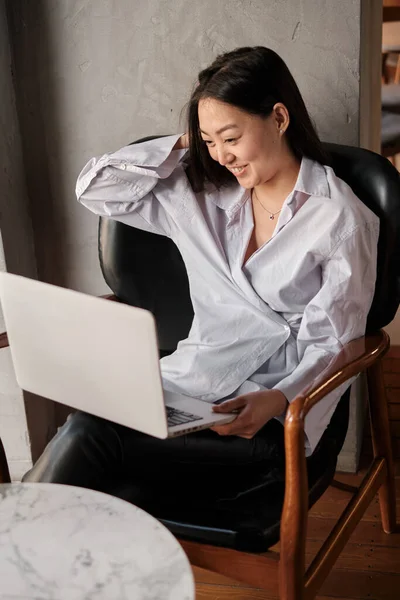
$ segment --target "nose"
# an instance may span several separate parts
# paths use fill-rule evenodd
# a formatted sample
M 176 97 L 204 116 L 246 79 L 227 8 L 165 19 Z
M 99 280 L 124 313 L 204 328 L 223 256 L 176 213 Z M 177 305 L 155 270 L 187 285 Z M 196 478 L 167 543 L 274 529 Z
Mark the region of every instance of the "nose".
M 223 166 L 225 166 L 233 162 L 234 158 L 234 157 L 233 153 L 222 146 L 216 148 L 217 156 L 217 161 Z

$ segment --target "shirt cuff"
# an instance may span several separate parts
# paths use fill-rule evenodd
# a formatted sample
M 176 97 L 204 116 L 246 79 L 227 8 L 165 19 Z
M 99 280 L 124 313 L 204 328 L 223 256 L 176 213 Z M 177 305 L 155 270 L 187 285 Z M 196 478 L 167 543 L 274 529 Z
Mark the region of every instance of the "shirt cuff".
M 147 194 L 154 187 L 158 179 L 167 178 L 187 153 L 187 149 L 172 150 L 181 134 L 172 135 L 127 146 L 111 154 L 106 154 L 98 158 L 91 159 L 80 173 L 76 186 L 76 194 L 79 199 L 88 188 L 93 180 L 101 171 L 106 176 L 118 177 L 120 183 L 133 186 L 133 193 Z
M 187 149 L 172 150 L 176 143 L 183 134 L 175 134 L 177 135 L 167 136 L 127 146 L 109 155 L 109 164 L 123 169 L 132 170 L 136 167 L 143 167 L 158 171 L 162 168 L 163 171 L 168 170 L 167 174 L 159 176 L 167 177 L 170 174 L 177 163 L 186 153 Z M 167 166 L 173 164 L 172 168 Z

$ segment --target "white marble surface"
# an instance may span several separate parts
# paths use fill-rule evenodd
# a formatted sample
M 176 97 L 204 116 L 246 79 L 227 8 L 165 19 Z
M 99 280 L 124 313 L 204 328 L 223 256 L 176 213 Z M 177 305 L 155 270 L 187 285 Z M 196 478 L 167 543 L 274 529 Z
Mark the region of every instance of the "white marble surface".
M 0 484 L 0 600 L 193 600 L 195 596 L 193 576 L 189 562 L 179 543 L 163 525 L 139 508 L 111 496 L 81 488 L 51 484 Z

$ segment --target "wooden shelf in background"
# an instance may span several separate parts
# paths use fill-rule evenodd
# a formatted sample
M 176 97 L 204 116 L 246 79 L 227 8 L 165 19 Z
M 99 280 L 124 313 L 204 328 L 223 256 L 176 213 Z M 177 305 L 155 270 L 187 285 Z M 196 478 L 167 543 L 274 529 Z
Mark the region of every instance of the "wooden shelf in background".
M 400 6 L 384 6 L 383 9 L 382 18 L 383 22 L 391 22 L 400 21 Z

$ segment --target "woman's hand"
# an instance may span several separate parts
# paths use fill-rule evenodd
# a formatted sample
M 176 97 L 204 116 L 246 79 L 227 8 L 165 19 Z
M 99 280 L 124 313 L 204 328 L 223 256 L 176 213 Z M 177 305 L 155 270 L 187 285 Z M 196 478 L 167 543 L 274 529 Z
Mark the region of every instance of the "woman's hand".
M 267 390 L 265 391 L 253 392 L 224 402 L 219 405 L 213 406 L 213 411 L 217 413 L 228 413 L 236 410 L 240 411 L 236 419 L 228 424 L 212 427 L 211 429 L 220 435 L 234 435 L 248 439 L 250 439 L 272 418 L 282 415 L 287 408 L 288 402 L 283 393 L 278 390 Z
M 189 135 L 186 133 L 180 137 L 176 143 L 173 148 L 173 150 L 180 149 L 185 149 L 189 147 Z

